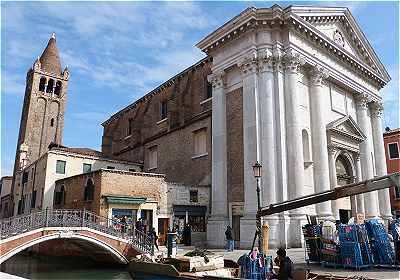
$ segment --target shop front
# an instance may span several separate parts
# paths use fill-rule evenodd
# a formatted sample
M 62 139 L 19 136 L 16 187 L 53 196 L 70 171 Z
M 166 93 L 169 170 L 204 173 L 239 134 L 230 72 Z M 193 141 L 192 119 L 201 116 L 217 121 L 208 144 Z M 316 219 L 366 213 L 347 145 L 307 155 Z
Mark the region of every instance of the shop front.
M 173 222 L 174 230 L 178 233 L 181 243 L 184 243 L 188 245 L 196 245 L 200 244 L 204 242 L 206 238 L 206 220 L 207 206 L 196 206 L 178 205 L 174 205 L 173 208 L 174 213 Z
M 142 197 L 136 197 L 114 196 L 104 196 L 108 206 L 108 218 L 118 221 L 127 225 L 127 229 L 132 229 L 136 227 L 140 224 L 140 230 L 146 232 L 150 231 L 154 225 L 153 224 L 155 212 L 157 205 L 157 201 L 150 201 L 146 198 Z

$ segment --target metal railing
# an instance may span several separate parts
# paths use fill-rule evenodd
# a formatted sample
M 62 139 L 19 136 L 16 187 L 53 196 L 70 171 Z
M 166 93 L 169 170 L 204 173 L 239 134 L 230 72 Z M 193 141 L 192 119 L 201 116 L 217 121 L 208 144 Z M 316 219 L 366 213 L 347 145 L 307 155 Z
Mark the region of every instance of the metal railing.
M 135 229 L 128 229 L 127 225 L 115 220 L 100 216 L 85 210 L 74 210 L 64 209 L 52 210 L 46 209 L 45 211 L 35 212 L 28 214 L 4 219 L 0 219 L 0 239 L 5 239 L 14 236 L 37 229 L 45 227 L 86 227 L 92 229 L 117 237 L 124 239 L 134 248 L 143 253 L 154 255 L 154 242 L 152 238 L 145 233 Z

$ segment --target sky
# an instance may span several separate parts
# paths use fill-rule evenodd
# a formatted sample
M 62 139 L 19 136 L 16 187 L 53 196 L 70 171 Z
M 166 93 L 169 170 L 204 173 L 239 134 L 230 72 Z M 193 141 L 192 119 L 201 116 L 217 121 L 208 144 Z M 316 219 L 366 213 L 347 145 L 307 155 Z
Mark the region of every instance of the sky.
M 57 42 L 63 67 L 67 65 L 71 74 L 69 82 L 63 141 L 64 145 L 74 147 L 89 147 L 101 151 L 102 128 L 101 123 L 118 111 L 185 68 L 206 56 L 194 45 L 211 32 L 249 6 L 262 7 L 269 7 L 276 3 L 284 7 L 292 4 L 302 5 L 345 6 L 349 8 L 366 36 L 390 74 L 392 80 L 382 91 L 385 108 L 383 124 L 392 128 L 399 127 L 399 2 L 278 2 L 134 2 L 25 2 L 1 1 L 1 176 L 11 175 L 13 166 L 24 94 L 26 73 L 46 46 L 52 32 L 56 33 Z

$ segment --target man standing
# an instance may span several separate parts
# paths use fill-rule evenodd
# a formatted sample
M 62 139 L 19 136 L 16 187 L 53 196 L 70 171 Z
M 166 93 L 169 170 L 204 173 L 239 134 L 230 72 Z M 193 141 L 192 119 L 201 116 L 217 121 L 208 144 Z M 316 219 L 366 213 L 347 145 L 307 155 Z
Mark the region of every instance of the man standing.
M 232 229 L 229 224 L 226 229 L 225 234 L 227 242 L 227 246 L 226 246 L 228 251 L 234 251 L 234 242 L 232 234 Z

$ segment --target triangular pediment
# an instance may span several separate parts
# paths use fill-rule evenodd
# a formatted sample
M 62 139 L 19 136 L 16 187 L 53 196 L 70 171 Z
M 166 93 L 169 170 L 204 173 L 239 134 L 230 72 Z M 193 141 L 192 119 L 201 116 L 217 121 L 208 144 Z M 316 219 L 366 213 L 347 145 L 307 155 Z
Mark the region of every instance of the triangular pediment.
M 382 78 L 387 81 L 390 81 L 390 76 L 376 54 L 371 45 L 363 33 L 348 9 L 347 8 L 331 7 L 307 7 L 300 6 L 296 7 L 291 7 L 291 12 L 298 18 L 302 20 L 314 31 L 323 34 L 325 38 L 329 39 L 331 43 L 339 47 L 347 53 L 354 57 L 365 65 L 374 70 Z
M 327 131 L 332 134 L 340 134 L 357 140 L 360 142 L 364 141 L 366 138 L 365 134 L 362 131 L 355 121 L 354 121 L 352 117 L 348 115 L 348 116 L 343 117 L 332 122 L 327 125 Z

